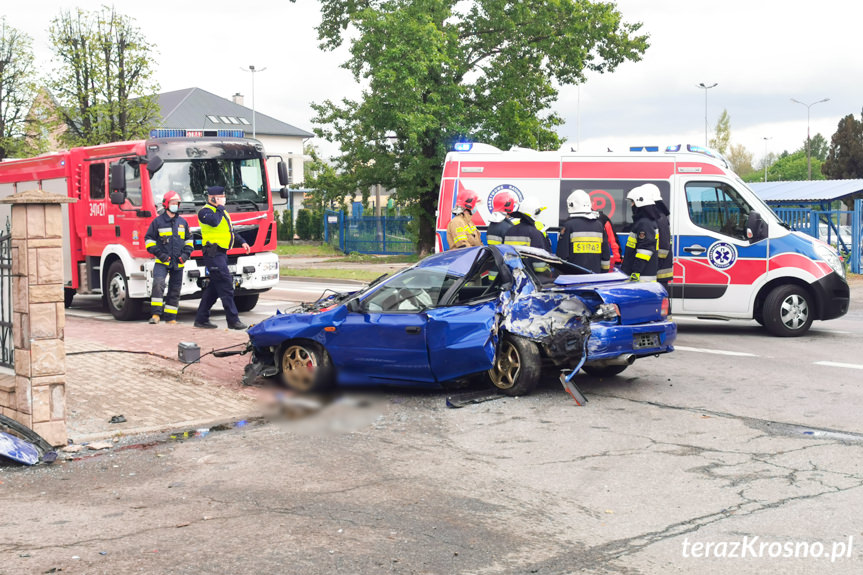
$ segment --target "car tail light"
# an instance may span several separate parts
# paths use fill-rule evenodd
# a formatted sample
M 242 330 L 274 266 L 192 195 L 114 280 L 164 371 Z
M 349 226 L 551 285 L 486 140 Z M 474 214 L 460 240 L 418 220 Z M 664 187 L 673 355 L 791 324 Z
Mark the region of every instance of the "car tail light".
M 663 317 L 667 317 L 669 313 L 669 299 L 667 298 L 663 298 L 661 306 L 661 316 Z
M 613 319 L 620 316 L 620 312 L 619 308 L 617 304 L 601 304 L 598 309 L 594 317 L 598 319 L 609 320 Z

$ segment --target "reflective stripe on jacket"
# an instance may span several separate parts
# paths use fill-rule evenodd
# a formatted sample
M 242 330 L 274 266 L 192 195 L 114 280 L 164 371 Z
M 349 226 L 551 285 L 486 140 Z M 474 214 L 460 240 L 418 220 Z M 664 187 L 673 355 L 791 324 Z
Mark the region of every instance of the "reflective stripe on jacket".
M 214 244 L 225 250 L 233 248 L 234 234 L 229 215 L 225 209 L 220 210 L 211 204 L 206 204 L 199 212 L 199 223 L 201 228 L 202 240 L 203 245 Z

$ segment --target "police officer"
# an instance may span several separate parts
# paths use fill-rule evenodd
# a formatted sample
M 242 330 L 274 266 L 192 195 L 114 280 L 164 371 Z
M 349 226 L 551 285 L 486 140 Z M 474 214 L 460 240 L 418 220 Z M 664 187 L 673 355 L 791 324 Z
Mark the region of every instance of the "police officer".
M 462 248 L 482 245 L 479 232 L 472 221 L 472 216 L 480 197 L 474 192 L 463 187 L 457 196 L 456 206 L 453 212 L 454 215 L 447 226 L 447 242 L 450 249 Z
M 632 212 L 634 222 L 627 240 L 622 263 L 621 271 L 630 276 L 631 281 L 655 281 L 658 268 L 658 231 L 656 221 L 658 214 L 654 205 L 652 194 L 638 186 L 630 191 L 627 196 Z
M 503 244 L 527 246 L 551 251 L 551 243 L 545 234 L 541 229 L 545 227 L 537 218 L 546 207 L 542 205 L 534 198 L 528 197 L 521 202 L 518 209 L 513 215 L 519 218 L 519 222 L 506 231 Z
M 221 299 L 226 316 L 229 329 L 241 330 L 248 327 L 240 321 L 234 300 L 233 279 L 228 267 L 227 252 L 237 243 L 242 242 L 242 246 L 246 253 L 250 253 L 250 246 L 234 233 L 230 217 L 225 208 L 224 186 L 210 186 L 208 190 L 208 202 L 198 213 L 202 237 L 203 263 L 209 273 L 209 282 L 204 290 L 196 315 L 194 327 L 215 329 L 217 326 L 209 321 L 210 309 L 217 299 Z
M 673 259 L 672 242 L 669 217 L 671 213 L 663 200 L 659 188 L 654 184 L 647 183 L 642 186 L 648 193 L 652 195 L 657 212 L 657 225 L 659 237 L 658 244 L 658 262 L 657 281 L 661 284 L 668 290 L 668 285 L 673 277 Z
M 180 197 L 175 191 L 168 191 L 164 196 L 162 202 L 164 211 L 152 221 L 145 235 L 145 249 L 155 257 L 152 288 L 150 302 L 152 313 L 149 323 L 157 325 L 162 317 L 170 324 L 176 324 L 179 299 L 182 284 L 184 264 L 189 258 L 193 249 L 193 243 L 188 224 L 184 218 L 178 216 Z M 166 277 L 169 277 L 167 296 L 163 299 Z
M 610 255 L 609 240 L 602 222 L 598 213 L 592 210 L 591 200 L 586 191 L 578 189 L 572 192 L 567 199 L 567 208 L 570 218 L 564 224 L 558 236 L 557 255 L 562 259 L 589 270 L 594 273 L 608 272 L 610 264 Z
M 498 245 L 503 243 L 503 239 L 506 233 L 516 222 L 509 216 L 518 209 L 518 199 L 514 194 L 507 192 L 502 192 L 493 197 L 493 210 L 490 217 L 491 223 L 488 225 L 486 233 L 486 241 L 487 245 Z

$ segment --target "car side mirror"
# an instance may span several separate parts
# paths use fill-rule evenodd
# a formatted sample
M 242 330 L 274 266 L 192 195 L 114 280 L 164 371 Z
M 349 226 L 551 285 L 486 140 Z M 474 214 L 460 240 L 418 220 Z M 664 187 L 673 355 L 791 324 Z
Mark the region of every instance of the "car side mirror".
M 360 300 L 356 298 L 349 300 L 346 304 L 346 309 L 350 312 L 356 313 L 361 312 L 361 308 L 362 308 Z
M 116 203 L 113 198 L 113 192 L 122 192 L 125 200 L 126 184 L 126 174 L 125 165 L 119 162 L 110 165 L 110 189 L 112 192 L 112 203 Z
M 126 191 L 117 191 L 110 194 L 110 200 L 111 204 L 116 205 L 123 205 L 126 200 Z
M 768 237 L 768 226 L 766 222 L 764 222 L 759 212 L 753 211 L 749 213 L 747 221 L 746 233 L 748 241 L 752 244 L 762 240 Z
M 282 188 L 280 191 L 280 197 L 284 199 L 290 199 L 290 191 L 286 188 Z

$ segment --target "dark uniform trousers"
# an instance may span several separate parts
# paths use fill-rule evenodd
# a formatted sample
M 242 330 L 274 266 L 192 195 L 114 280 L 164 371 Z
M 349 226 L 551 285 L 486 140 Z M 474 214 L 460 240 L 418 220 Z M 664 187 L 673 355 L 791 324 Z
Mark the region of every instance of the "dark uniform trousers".
M 202 262 L 208 271 L 209 281 L 203 292 L 200 304 L 199 304 L 195 320 L 198 323 L 205 323 L 209 321 L 210 309 L 219 298 L 225 311 L 228 326 L 239 322 L 239 315 L 234 301 L 233 278 L 228 268 L 227 252 L 214 245 L 209 245 L 204 251 Z

